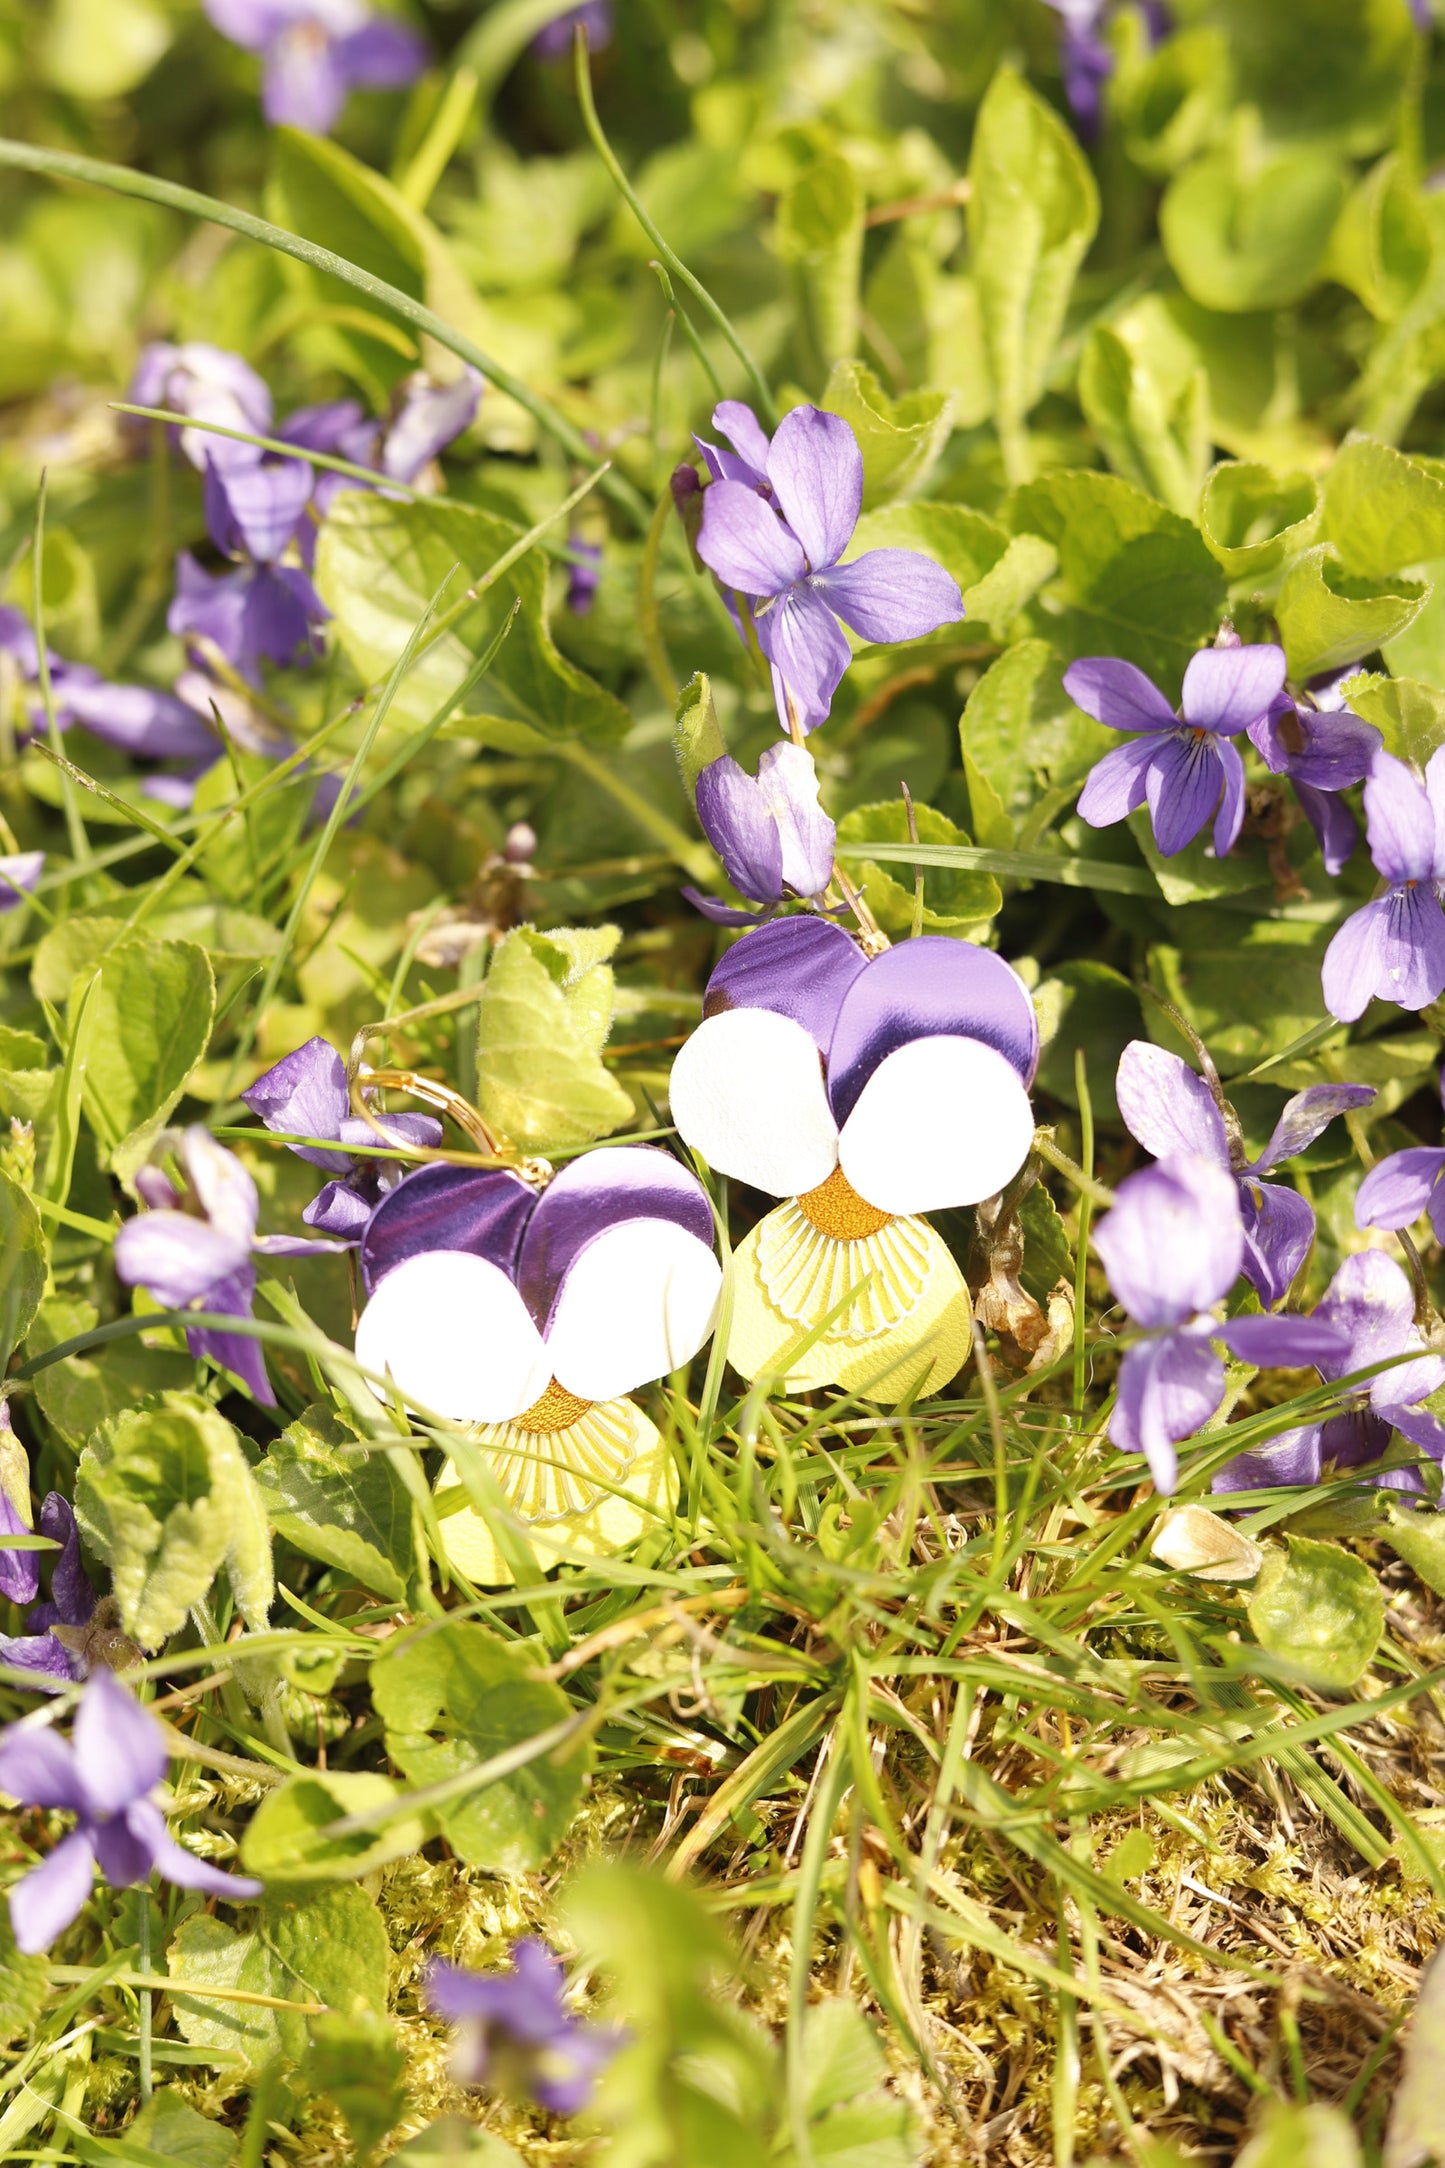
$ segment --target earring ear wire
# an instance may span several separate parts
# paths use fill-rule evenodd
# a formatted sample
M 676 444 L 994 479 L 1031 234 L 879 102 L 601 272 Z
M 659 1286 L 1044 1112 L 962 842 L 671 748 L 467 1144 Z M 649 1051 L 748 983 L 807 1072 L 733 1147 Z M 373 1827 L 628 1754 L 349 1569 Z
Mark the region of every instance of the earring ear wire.
M 375 1068 L 362 1060 L 349 1082 L 351 1109 L 369 1124 L 381 1142 L 389 1142 L 382 1124 L 364 1098 L 366 1088 L 401 1089 L 455 1122 L 483 1153 L 539 1190 L 551 1180 L 554 1170 L 550 1162 L 541 1158 L 520 1159 L 506 1140 L 496 1138 L 477 1109 L 452 1087 L 406 1068 Z

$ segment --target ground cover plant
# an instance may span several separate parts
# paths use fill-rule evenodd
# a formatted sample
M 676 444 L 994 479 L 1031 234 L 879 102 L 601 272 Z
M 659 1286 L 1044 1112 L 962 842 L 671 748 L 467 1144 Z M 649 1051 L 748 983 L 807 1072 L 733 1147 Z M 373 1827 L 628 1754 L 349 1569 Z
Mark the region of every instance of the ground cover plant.
M 868 0 L 514 0 L 369 12 L 363 0 L 58 0 L 0 24 L 0 528 L 0 2160 L 297 2168 L 356 2162 L 904 2168 L 938 2162 L 1423 2168 L 1442 2158 L 1445 1876 L 1445 1188 L 1445 69 L 1427 0 Z

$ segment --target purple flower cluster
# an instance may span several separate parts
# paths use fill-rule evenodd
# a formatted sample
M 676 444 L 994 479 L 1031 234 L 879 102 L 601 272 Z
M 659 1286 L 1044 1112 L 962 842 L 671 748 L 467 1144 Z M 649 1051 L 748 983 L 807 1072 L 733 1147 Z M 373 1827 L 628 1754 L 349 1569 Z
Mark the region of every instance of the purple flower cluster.
M 424 1993 L 429 2009 L 458 2027 L 453 2069 L 460 2084 L 489 2084 L 530 2099 L 549 2112 L 570 2117 L 588 2104 L 597 2076 L 625 2042 L 623 2032 L 576 2018 L 564 2001 L 565 1978 L 561 1964 L 544 1943 L 529 1937 L 513 1946 L 513 1971 L 482 1976 L 443 1962 L 432 1963 L 425 1976 Z
M 95 1614 L 96 1596 L 81 1562 L 79 1535 L 73 1510 L 66 1498 L 52 1490 L 43 1500 L 37 1519 L 38 1533 L 61 1546 L 52 1564 L 49 1600 L 38 1603 L 40 1552 L 7 1547 L 7 1538 L 30 1532 L 8 1496 L 0 1491 L 0 1593 L 17 1605 L 30 1605 L 23 1636 L 0 1635 L 0 1663 L 64 1685 L 86 1677 L 86 1661 L 73 1642 Z M 57 1633 L 57 1627 L 68 1630 L 68 1639 Z
M 412 1149 L 440 1146 L 443 1127 L 433 1116 L 405 1112 L 366 1119 L 353 1113 L 344 1068 L 335 1050 L 321 1037 L 313 1037 L 259 1078 L 241 1097 L 273 1134 L 335 1140 L 336 1150 L 313 1145 L 290 1145 L 297 1156 L 332 1176 L 301 1217 L 322 1234 L 358 1244 L 375 1207 L 408 1170 L 396 1163 L 355 1153 L 354 1148 L 388 1143 Z

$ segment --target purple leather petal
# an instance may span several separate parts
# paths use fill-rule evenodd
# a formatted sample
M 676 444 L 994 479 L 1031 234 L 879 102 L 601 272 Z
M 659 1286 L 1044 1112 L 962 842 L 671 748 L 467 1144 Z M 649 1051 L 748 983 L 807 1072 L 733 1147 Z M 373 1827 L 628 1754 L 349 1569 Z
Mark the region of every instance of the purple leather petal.
M 1355 1203 L 1356 1225 L 1361 1228 L 1373 1226 L 1393 1231 L 1410 1225 L 1427 1209 L 1445 1171 L 1445 1149 L 1418 1147 L 1399 1151 L 1382 1160 L 1366 1175 L 1357 1192 Z
M 1146 795 L 1157 848 L 1166 857 L 1175 855 L 1191 842 L 1213 815 L 1221 797 L 1226 776 L 1213 738 L 1182 731 L 1156 741 L 1156 752 L 1146 777 Z
M 1063 674 L 1063 687 L 1076 706 L 1113 729 L 1151 733 L 1177 729 L 1178 718 L 1154 683 L 1136 666 L 1118 659 L 1095 657 L 1074 661 Z
M 34 1601 L 39 1589 L 39 1551 L 7 1547 L 7 1538 L 15 1536 L 29 1536 L 32 1532 L 4 1491 L 0 1491 L 0 1595 L 17 1604 L 28 1605 Z
M 523 1233 L 538 1201 L 536 1191 L 509 1169 L 468 1169 L 435 1164 L 418 1169 L 383 1198 L 370 1219 L 361 1243 L 360 1262 L 364 1286 L 370 1294 L 387 1272 L 408 1258 L 438 1250 L 461 1251 L 481 1257 L 513 1277 Z
M 1177 1327 L 1223 1298 L 1240 1272 L 1245 1238 L 1239 1215 L 1237 1184 L 1226 1171 L 1201 1158 L 1179 1158 L 1132 1174 L 1119 1186 L 1116 1202 L 1097 1225 L 1094 1239 L 1114 1292 L 1137 1322 L 1150 1328 Z
M 848 642 L 835 616 L 810 582 L 796 584 L 774 601 L 759 607 L 755 619 L 760 648 L 772 667 L 779 717 L 786 723 L 790 693 L 805 731 L 815 728 L 828 716 L 833 696 L 852 659 Z
M 712 482 L 703 495 L 703 517 L 697 543 L 698 555 L 726 587 L 750 596 L 771 596 L 784 591 L 803 576 L 806 566 L 802 544 L 753 490 L 743 483 L 724 479 Z
M 1206 649 L 1195 654 L 1187 666 L 1183 680 L 1182 715 L 1189 725 L 1226 735 L 1237 734 L 1264 716 L 1283 687 L 1287 663 L 1282 648 L 1269 644 Z
M 1199 1155 L 1227 1169 L 1230 1156 L 1223 1118 L 1204 1080 L 1180 1057 L 1148 1041 L 1133 1040 L 1123 1050 L 1116 1073 L 1116 1099 L 1127 1129 L 1157 1159 L 1169 1159 L 1182 1155 Z
M 1368 842 L 1375 869 L 1391 882 L 1424 881 L 1431 877 L 1436 855 L 1435 820 L 1428 795 L 1406 763 L 1383 750 L 1375 755 L 1363 790 Z
M 655 1147 L 637 1145 L 598 1148 L 564 1165 L 537 1203 L 523 1235 L 515 1273 L 516 1285 L 540 1333 L 547 1336 L 567 1275 L 583 1250 L 598 1236 L 621 1222 L 642 1218 L 660 1219 L 680 1226 L 712 1250 L 714 1235 L 712 1209 L 699 1181 L 672 1156 Z
M 1078 814 L 1088 824 L 1100 829 L 1122 820 L 1145 801 L 1148 774 L 1161 740 L 1154 734 L 1135 738 L 1111 750 L 1096 763 L 1086 780 L 1077 805 Z
M 781 421 L 768 449 L 767 474 L 780 508 L 807 555 L 809 568 L 816 573 L 834 565 L 851 539 L 862 506 L 863 460 L 854 431 L 843 418 L 806 405 L 792 409 Z
M 814 576 L 813 589 L 861 638 L 874 643 L 892 643 L 918 639 L 945 624 L 962 620 L 965 612 L 961 591 L 953 577 L 925 553 L 890 548 L 869 551 L 849 563 Z
M 1317 789 L 1296 776 L 1293 785 L 1298 802 L 1316 835 L 1325 869 L 1332 877 L 1337 877 L 1349 860 L 1359 836 L 1358 824 L 1349 808 L 1339 796 Z
M 1214 1334 L 1240 1359 L 1258 1367 L 1298 1368 L 1338 1358 L 1348 1344 L 1343 1331 L 1326 1318 L 1285 1313 L 1241 1316 L 1220 1325 Z
M 1265 1303 L 1271 1305 L 1284 1299 L 1314 1240 L 1315 1216 L 1309 1202 L 1290 1186 L 1243 1178 L 1238 1185 L 1245 1240 L 1244 1272 Z
M 841 1130 L 870 1077 L 889 1053 L 915 1039 L 951 1034 L 978 1040 L 1006 1058 L 1027 1085 L 1032 1082 L 1039 1056 L 1038 1022 L 1029 993 L 1013 969 L 994 953 L 967 942 L 927 935 L 898 944 L 872 959 L 844 993 L 826 1056 L 829 1101 Z
M 1372 1103 L 1376 1095 L 1375 1088 L 1362 1085 L 1328 1084 L 1310 1087 L 1292 1096 L 1284 1106 L 1266 1149 L 1253 1164 L 1253 1171 L 1262 1174 L 1307 1148 L 1336 1117 Z
M 1176 1443 L 1195 1434 L 1214 1414 L 1224 1396 L 1224 1366 L 1206 1338 L 1183 1333 L 1168 1333 L 1128 1349 L 1120 1365 L 1116 1404 L 1109 1423 L 1109 1438 L 1123 1451 L 1143 1453 L 1158 1491 L 1168 1496 L 1177 1481 Z
M 698 776 L 696 798 L 699 823 L 721 860 L 728 879 L 741 894 L 760 902 L 779 902 L 783 894 L 783 851 L 780 831 L 758 780 L 749 776 L 737 761 L 726 755 L 710 763 Z
M 1211 1487 L 1215 1494 L 1270 1488 L 1314 1485 L 1321 1479 L 1321 1425 L 1314 1424 L 1283 1433 L 1264 1447 L 1239 1454 L 1215 1474 Z
M 34 1955 L 46 1950 L 79 1915 L 91 1891 L 95 1858 L 92 1834 L 88 1829 L 76 1829 L 59 1842 L 42 1865 L 13 1885 L 9 1893 L 10 1920 L 17 1947 L 23 1954 Z
M 762 1008 L 793 1019 L 808 1031 L 826 1056 L 846 993 L 868 964 L 856 942 L 837 925 L 812 915 L 778 919 L 743 936 L 722 958 L 709 979 L 704 1000 L 704 1018 L 732 1008 Z
M 272 1133 L 321 1137 L 340 1137 L 341 1125 L 350 1113 L 344 1065 L 333 1046 L 323 1037 L 314 1036 L 263 1074 L 239 1096 Z M 309 1146 L 293 1146 L 296 1156 L 329 1172 L 348 1172 L 351 1160 L 345 1151 L 329 1151 Z
M 81 1781 L 92 1812 L 113 1815 L 151 1790 L 167 1772 L 168 1754 L 161 1724 L 109 1670 L 101 1668 L 92 1677 L 81 1700 L 73 1729 L 73 1747 Z

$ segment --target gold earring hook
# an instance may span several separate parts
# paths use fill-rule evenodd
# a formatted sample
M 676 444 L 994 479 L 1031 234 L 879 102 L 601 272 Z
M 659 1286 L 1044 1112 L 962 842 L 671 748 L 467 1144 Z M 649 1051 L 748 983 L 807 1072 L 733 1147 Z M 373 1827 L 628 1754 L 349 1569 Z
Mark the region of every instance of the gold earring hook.
M 374 1068 L 361 1061 L 349 1085 L 352 1110 L 367 1122 L 383 1143 L 390 1142 L 383 1125 L 364 1099 L 365 1088 L 401 1089 L 453 1120 L 482 1152 L 538 1189 L 546 1186 L 554 1171 L 549 1161 L 540 1158 L 520 1159 L 505 1141 L 496 1139 L 478 1110 L 453 1088 L 405 1068 Z

